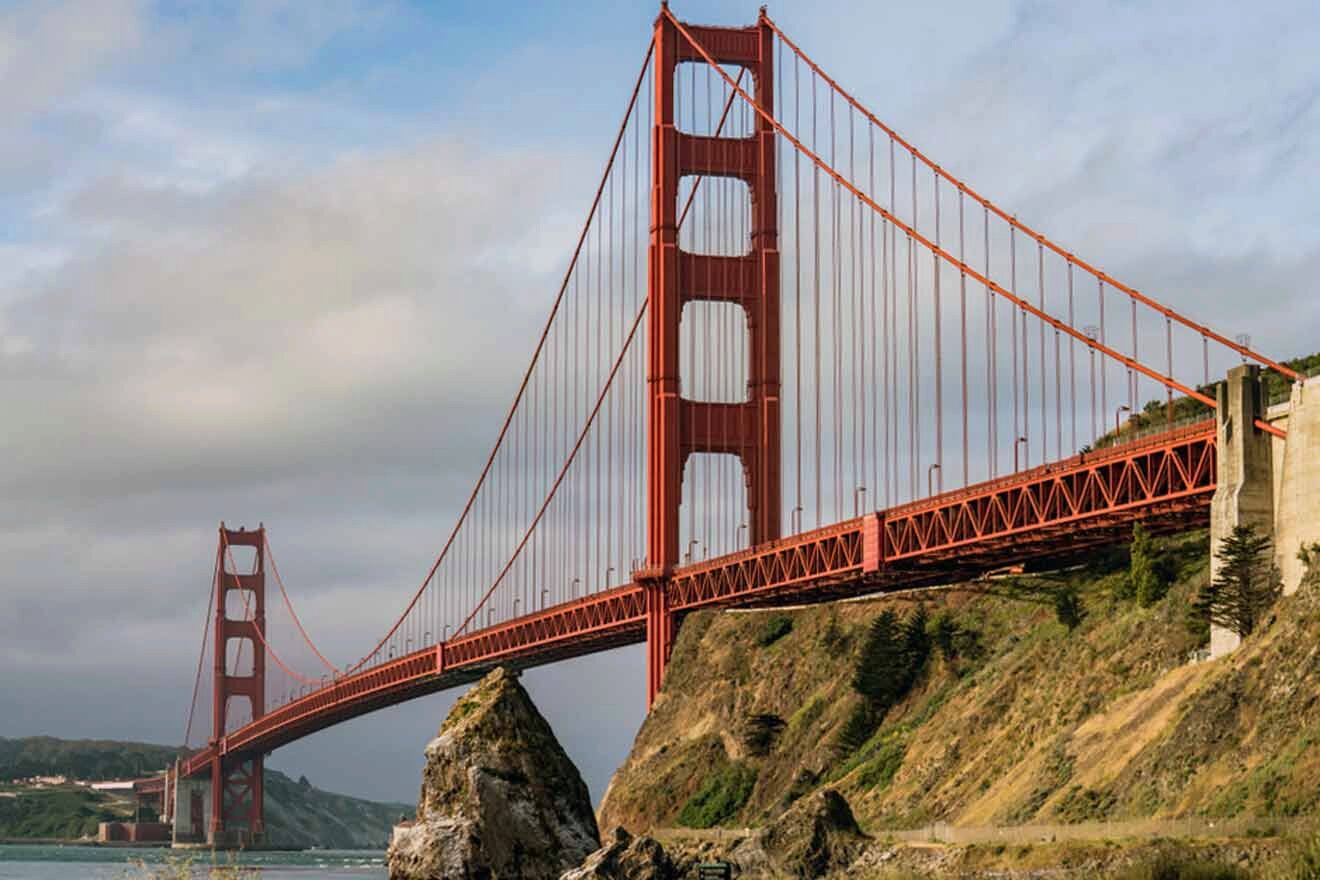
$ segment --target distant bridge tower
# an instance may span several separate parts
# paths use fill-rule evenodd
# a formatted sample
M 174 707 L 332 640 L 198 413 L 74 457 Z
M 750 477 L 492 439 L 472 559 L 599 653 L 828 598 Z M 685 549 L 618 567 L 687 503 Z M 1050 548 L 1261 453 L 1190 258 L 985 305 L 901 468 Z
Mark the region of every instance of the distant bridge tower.
M 672 644 L 674 625 L 665 586 L 679 558 L 679 517 L 685 461 L 693 453 L 731 453 L 741 459 L 747 488 L 750 541 L 753 546 L 780 537 L 780 329 L 778 228 L 774 128 L 758 114 L 751 137 L 705 136 L 679 131 L 675 118 L 675 75 L 678 63 L 705 61 L 664 13 L 655 24 L 654 63 L 655 109 L 649 262 L 648 343 L 648 568 L 638 575 L 647 588 L 648 706 L 657 695 Z M 747 315 L 750 356 L 746 401 L 731 403 L 694 401 L 681 397 L 679 340 L 683 306 L 690 302 L 722 302 L 740 305 Z M 679 180 L 689 175 L 737 178 L 747 183 L 751 202 L 751 240 L 748 254 L 728 256 L 692 254 L 679 249 Z M 683 25 L 719 64 L 741 66 L 752 74 L 754 101 L 767 113 L 773 113 L 773 30 L 763 14 L 757 25 L 740 29 Z
M 264 642 L 266 633 L 265 600 L 265 527 L 252 531 L 227 529 L 222 522 L 219 537 L 214 635 L 213 734 L 211 743 L 215 756 L 211 764 L 211 813 L 209 841 L 213 846 L 264 841 L 263 780 L 264 758 L 260 755 L 229 759 L 224 744 L 231 701 L 235 698 L 248 699 L 253 722 L 265 714 L 265 680 L 266 662 Z M 231 641 L 239 641 L 238 655 L 251 651 L 251 674 L 228 673 L 228 647 Z M 231 572 L 232 547 L 253 547 L 255 555 L 251 572 Z M 237 593 L 236 607 L 245 609 L 244 618 L 228 618 L 228 597 Z

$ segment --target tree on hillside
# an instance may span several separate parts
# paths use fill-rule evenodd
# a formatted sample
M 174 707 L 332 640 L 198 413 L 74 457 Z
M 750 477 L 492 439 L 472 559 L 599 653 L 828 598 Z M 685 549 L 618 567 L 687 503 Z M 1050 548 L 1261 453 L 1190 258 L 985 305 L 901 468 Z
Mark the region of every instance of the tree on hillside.
M 928 630 L 929 618 L 925 605 L 918 605 L 904 623 L 904 651 L 906 664 L 905 675 L 902 689 L 905 693 L 915 682 L 931 653 L 931 640 Z
M 1220 564 L 1218 575 L 1200 591 L 1193 608 L 1202 619 L 1230 630 L 1242 637 L 1250 635 L 1259 625 L 1265 613 L 1280 595 L 1282 584 L 1279 572 L 1272 559 L 1270 537 L 1257 533 L 1252 525 L 1237 525 L 1215 555 Z
M 1167 592 L 1168 586 L 1157 557 L 1154 543 L 1145 527 L 1139 522 L 1134 524 L 1128 578 L 1128 594 L 1133 597 L 1144 607 L 1148 607 L 1163 599 Z
M 897 700 L 900 693 L 900 683 L 905 676 L 905 647 L 898 617 L 892 609 L 885 609 L 872 622 L 867 632 L 852 682 L 854 689 L 873 703 L 887 707 Z
M 1074 585 L 1068 584 L 1062 587 L 1055 593 L 1054 602 L 1057 620 L 1066 626 L 1070 631 L 1080 625 L 1086 614 L 1079 592 Z
M 957 654 L 957 646 L 956 641 L 959 630 L 958 624 L 947 610 L 942 610 L 935 617 L 929 626 L 933 646 L 938 649 L 945 660 L 950 662 Z

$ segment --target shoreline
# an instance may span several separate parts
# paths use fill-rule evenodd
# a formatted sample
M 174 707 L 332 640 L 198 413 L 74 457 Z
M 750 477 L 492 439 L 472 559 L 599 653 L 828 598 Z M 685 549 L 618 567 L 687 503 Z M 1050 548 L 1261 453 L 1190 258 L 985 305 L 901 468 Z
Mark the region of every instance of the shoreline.
M 176 846 L 170 841 L 104 841 L 81 839 L 42 838 L 0 838 L 0 846 L 68 847 L 114 849 L 169 849 L 183 852 L 194 851 L 226 851 L 260 853 L 274 852 L 281 853 L 297 853 L 318 851 L 318 848 L 271 846 L 249 847 L 239 849 L 232 849 L 221 847 L 214 847 L 204 844 L 188 844 Z M 359 849 L 331 850 L 338 852 L 377 852 L 375 848 Z

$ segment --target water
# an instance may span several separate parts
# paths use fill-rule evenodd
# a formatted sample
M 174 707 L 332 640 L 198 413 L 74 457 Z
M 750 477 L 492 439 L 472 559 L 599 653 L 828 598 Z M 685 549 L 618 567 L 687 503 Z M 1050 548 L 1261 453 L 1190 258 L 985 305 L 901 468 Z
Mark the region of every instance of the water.
M 0 880 L 136 880 L 149 874 L 136 868 L 134 863 L 140 861 L 153 865 L 189 854 L 161 849 L 112 848 L 79 846 L 18 846 L 0 845 Z M 254 868 L 262 880 L 382 880 L 387 876 L 382 852 L 377 851 L 309 851 L 290 853 L 244 853 L 235 857 L 236 863 Z M 194 876 L 201 880 L 207 876 L 211 855 L 207 852 L 195 852 Z M 228 864 L 228 854 L 219 854 L 216 860 L 221 864 Z

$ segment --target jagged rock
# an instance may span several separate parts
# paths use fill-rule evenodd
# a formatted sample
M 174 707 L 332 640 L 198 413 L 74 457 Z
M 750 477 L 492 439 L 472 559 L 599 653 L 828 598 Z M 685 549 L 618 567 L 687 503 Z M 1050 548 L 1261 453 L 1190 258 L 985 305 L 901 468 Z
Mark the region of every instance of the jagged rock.
M 868 840 L 859 827 L 845 798 L 832 789 L 823 789 L 800 800 L 781 815 L 762 835 L 760 843 L 779 873 L 797 877 L 818 877 L 848 866 L 860 855 Z
M 614 830 L 611 841 L 587 858 L 581 866 L 564 873 L 559 880 L 675 880 L 681 875 L 661 845 L 652 838 L 644 836 L 633 837 L 621 826 Z
M 552 878 L 577 865 L 601 845 L 588 790 L 579 773 L 512 672 L 497 667 L 455 704 L 436 736 L 428 745 L 416 821 L 396 828 L 387 855 L 390 880 L 496 880 Z

